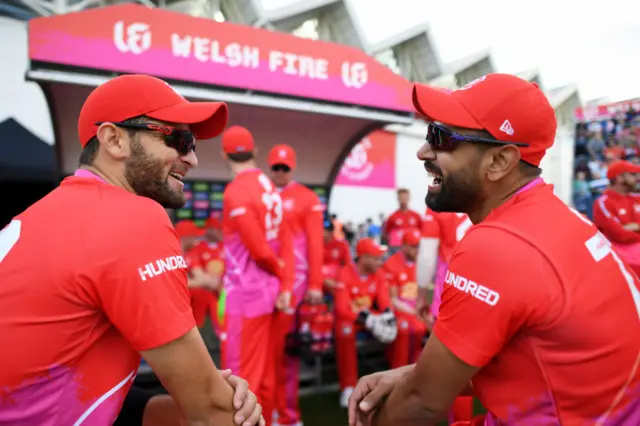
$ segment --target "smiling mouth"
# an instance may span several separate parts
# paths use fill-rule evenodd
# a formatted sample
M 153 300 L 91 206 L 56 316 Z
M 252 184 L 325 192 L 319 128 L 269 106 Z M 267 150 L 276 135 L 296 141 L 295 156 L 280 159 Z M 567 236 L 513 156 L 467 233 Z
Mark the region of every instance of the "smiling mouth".
M 184 177 L 183 175 L 174 172 L 170 172 L 169 175 L 170 176 L 179 181 L 182 181 Z
M 443 178 L 441 174 L 437 172 L 434 168 L 430 167 L 426 162 L 425 164 L 425 169 L 427 173 L 429 180 L 429 187 L 437 187 L 441 185 L 443 181 Z

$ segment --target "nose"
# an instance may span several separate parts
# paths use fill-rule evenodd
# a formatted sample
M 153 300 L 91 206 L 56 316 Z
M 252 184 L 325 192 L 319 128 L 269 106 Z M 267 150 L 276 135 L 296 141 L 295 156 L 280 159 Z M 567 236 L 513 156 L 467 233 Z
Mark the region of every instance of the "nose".
M 417 152 L 417 158 L 422 161 L 431 160 L 435 160 L 436 156 L 435 153 L 431 147 L 429 143 L 424 143 L 419 149 Z
M 198 164 L 198 160 L 194 150 L 191 150 L 189 153 L 181 157 L 181 160 L 189 165 L 190 168 L 196 168 Z

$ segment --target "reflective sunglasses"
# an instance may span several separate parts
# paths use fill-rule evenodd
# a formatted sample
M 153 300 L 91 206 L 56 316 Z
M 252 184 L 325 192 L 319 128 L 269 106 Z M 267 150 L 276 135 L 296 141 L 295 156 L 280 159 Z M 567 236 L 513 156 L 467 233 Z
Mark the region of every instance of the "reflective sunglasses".
M 165 144 L 169 147 L 174 149 L 182 156 L 188 155 L 191 151 L 195 151 L 196 141 L 196 137 L 191 131 L 178 129 L 171 127 L 158 125 L 153 123 L 146 123 L 136 124 L 132 123 L 112 122 L 112 124 L 118 127 L 134 130 L 158 132 L 162 134 Z M 105 122 L 96 122 L 95 124 L 99 126 Z
M 288 173 L 292 170 L 291 169 L 289 166 L 282 164 L 276 164 L 272 166 L 271 169 L 274 172 L 281 172 Z
M 507 142 L 491 139 L 473 136 L 461 135 L 443 126 L 433 123 L 429 123 L 426 140 L 433 150 L 452 151 L 462 142 L 473 143 L 478 143 L 498 145 L 513 145 L 521 147 L 528 147 L 530 144 L 515 142 Z

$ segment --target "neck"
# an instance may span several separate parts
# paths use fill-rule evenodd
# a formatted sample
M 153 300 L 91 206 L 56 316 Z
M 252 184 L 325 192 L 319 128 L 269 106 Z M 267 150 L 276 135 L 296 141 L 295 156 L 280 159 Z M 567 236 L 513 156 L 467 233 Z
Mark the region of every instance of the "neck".
M 231 166 L 232 174 L 235 176 L 244 171 L 251 169 L 257 168 L 257 163 L 253 160 L 249 160 L 249 161 L 241 163 L 237 163 L 231 162 Z
M 473 224 L 477 224 L 483 221 L 494 209 L 499 207 L 511 198 L 519 190 L 539 177 L 522 177 L 506 188 L 502 191 L 497 191 L 498 196 L 488 197 L 481 206 L 468 213 L 469 218 Z
M 362 276 L 369 275 L 369 274 L 364 266 L 361 262 L 358 262 L 357 266 L 358 274 Z
M 617 184 L 611 187 L 611 188 L 613 191 L 618 193 L 622 195 L 626 195 L 630 193 L 631 191 L 624 185 L 619 185 Z
M 404 211 L 403 212 L 408 210 L 408 206 L 406 206 L 400 205 L 399 208 L 400 211 Z
M 86 170 L 98 176 L 107 182 L 113 185 L 121 188 L 126 190 L 131 193 L 136 194 L 135 190 L 131 186 L 124 177 L 108 171 L 106 168 L 99 165 L 82 165 L 80 169 Z

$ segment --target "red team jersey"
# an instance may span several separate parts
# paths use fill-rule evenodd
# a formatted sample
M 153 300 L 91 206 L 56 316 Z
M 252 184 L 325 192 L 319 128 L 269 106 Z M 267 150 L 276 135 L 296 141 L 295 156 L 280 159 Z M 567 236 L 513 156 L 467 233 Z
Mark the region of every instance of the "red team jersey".
M 633 194 L 623 195 L 611 189 L 607 189 L 594 203 L 593 214 L 593 221 L 609 240 L 615 243 L 624 244 L 636 243 L 640 242 L 640 233 L 625 229 L 623 226 L 630 223 L 640 223 L 640 194 Z
M 447 263 L 450 261 L 451 257 L 459 242 L 472 225 L 466 214 L 460 213 L 444 213 L 434 212 L 427 208 L 422 223 L 422 236 L 425 238 L 435 238 L 439 240 L 438 256 L 441 261 Z
M 326 278 L 336 280 L 340 270 L 343 266 L 351 264 L 352 260 L 349 246 L 346 241 L 333 238 L 330 242 L 324 244 L 323 255 L 323 276 Z
M 205 241 L 201 241 L 195 248 L 199 256 L 201 264 L 205 272 L 214 276 L 222 276 L 224 273 L 224 248 L 223 244 L 214 242 Z
M 323 250 L 323 218 L 324 206 L 314 191 L 303 185 L 296 182 L 291 182 L 279 192 L 282 199 L 285 220 L 289 226 L 293 240 L 296 270 L 305 271 L 309 289 L 321 291 L 323 279 L 322 272 Z
M 389 244 L 391 246 L 396 247 L 401 245 L 403 231 L 408 228 L 416 228 L 420 229 L 422 225 L 422 218 L 419 213 L 412 210 L 401 211 L 403 210 L 397 210 L 387 218 L 384 224 L 383 234 L 388 236 Z
M 398 252 L 387 259 L 382 269 L 386 275 L 390 288 L 397 290 L 397 296 L 401 301 L 405 302 L 414 307 L 416 305 L 418 294 L 418 287 L 416 281 L 416 266 L 415 262 L 409 261 L 402 252 Z
M 196 326 L 190 308 L 186 272 L 187 268 L 178 239 L 166 212 L 157 202 L 136 195 L 92 177 L 68 177 L 56 189 L 15 218 L 0 234 L 0 335 L 9 346 L 3 350 L 0 365 L 0 423 L 15 426 L 85 424 L 95 426 L 112 425 L 137 372 L 140 361 L 139 351 L 152 349 L 181 337 Z
M 355 264 L 350 264 L 343 267 L 338 274 L 338 285 L 335 291 L 335 311 L 337 316 L 341 319 L 356 321 L 358 313 L 365 309 L 373 310 L 375 301 L 377 310 L 382 311 L 391 307 L 391 302 L 388 284 L 385 276 L 382 271 L 366 276 L 360 276 L 356 268 Z
M 569 208 L 553 194 L 552 186 L 541 183 L 514 196 L 503 205 L 493 210 L 485 220 L 472 228 L 458 246 L 447 271 L 440 315 L 435 324 L 435 334 L 461 361 L 481 368 L 472 381 L 474 392 L 489 411 L 486 425 L 640 425 L 640 320 L 640 295 L 638 279 L 611 249 L 610 244 L 594 225 Z

